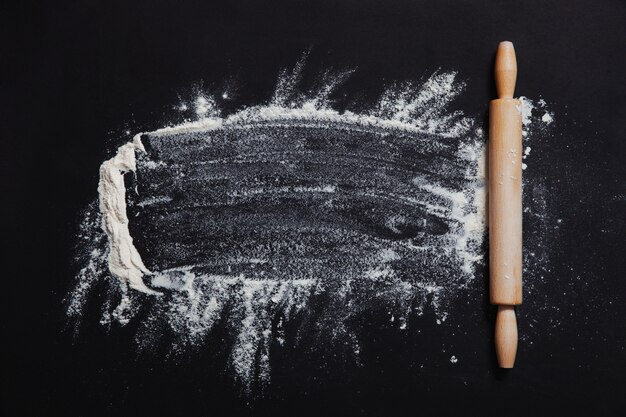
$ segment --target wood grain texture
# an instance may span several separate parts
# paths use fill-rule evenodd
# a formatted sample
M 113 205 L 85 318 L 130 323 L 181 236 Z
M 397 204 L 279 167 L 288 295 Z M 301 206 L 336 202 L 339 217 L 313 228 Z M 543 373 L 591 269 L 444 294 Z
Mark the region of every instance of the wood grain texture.
M 516 356 L 518 340 L 518 334 L 515 311 L 513 306 L 499 306 L 496 317 L 495 336 L 495 344 L 498 363 L 501 368 L 513 368 Z
M 522 303 L 522 123 L 521 102 L 513 98 L 517 72 L 517 66 L 515 53 L 512 42 L 500 42 L 496 56 L 494 72 L 498 98 L 490 102 L 489 135 L 489 239 L 490 303 L 499 305 L 496 320 L 495 337 L 496 351 L 499 365 L 503 368 L 513 368 L 517 349 L 518 333 L 514 306 Z
M 498 98 L 502 99 L 513 98 L 515 88 L 517 73 L 517 64 L 515 51 L 512 42 L 504 41 L 499 44 L 496 56 L 494 73 Z
M 500 99 L 491 101 L 490 108 L 489 171 L 490 184 L 489 197 L 490 297 L 491 304 L 519 305 L 522 301 L 522 193 L 521 183 L 522 173 L 521 114 L 519 109 L 521 105 L 519 101 L 514 99 Z

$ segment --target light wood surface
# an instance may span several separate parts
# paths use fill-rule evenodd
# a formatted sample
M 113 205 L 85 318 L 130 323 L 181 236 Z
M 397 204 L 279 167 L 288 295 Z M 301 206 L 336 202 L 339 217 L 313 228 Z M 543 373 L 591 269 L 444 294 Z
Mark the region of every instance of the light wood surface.
M 521 245 L 522 223 L 521 179 L 522 172 L 521 117 L 519 110 L 520 102 L 514 99 L 497 99 L 490 103 L 489 168 L 489 220 L 490 278 L 490 299 L 492 304 L 516 305 L 521 304 L 522 298 L 521 272 L 522 264 L 522 249 Z
M 517 347 L 517 327 L 514 306 L 522 303 L 522 118 L 520 101 L 513 98 L 517 72 L 517 66 L 513 44 L 509 42 L 500 42 L 496 56 L 495 67 L 495 78 L 498 98 L 490 102 L 489 133 L 489 236 L 490 302 L 500 306 L 497 313 L 495 339 L 499 365 L 504 368 L 513 368 Z
M 502 99 L 513 98 L 517 74 L 517 64 L 515 52 L 513 44 L 507 41 L 504 41 L 499 44 L 497 51 L 494 72 L 498 99 Z
M 495 337 L 495 344 L 498 363 L 501 368 L 513 368 L 515 362 L 518 339 L 518 334 L 516 318 L 514 307 L 509 305 L 500 305 L 496 314 Z

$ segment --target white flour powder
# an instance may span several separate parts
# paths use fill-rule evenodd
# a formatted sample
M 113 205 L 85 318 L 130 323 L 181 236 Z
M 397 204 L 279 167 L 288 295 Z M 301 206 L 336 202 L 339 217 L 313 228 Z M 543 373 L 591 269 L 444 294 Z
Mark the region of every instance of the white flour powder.
M 303 60 L 292 73 L 283 72 L 271 101 L 221 118 L 213 95 L 203 94 L 177 106 L 182 111 L 193 110 L 198 119 L 136 136 L 100 167 L 99 210 L 94 206 L 86 211 L 79 238 L 86 243 L 79 252 L 80 269 L 76 286 L 69 298 L 68 314 L 78 321 L 91 291 L 99 285 L 106 287 L 101 323 L 108 325 L 136 320 L 140 324 L 136 340 L 140 349 L 149 349 L 165 332 L 175 340 L 170 349 L 179 351 L 206 343 L 216 322 L 223 321 L 234 339 L 229 363 L 235 377 L 248 388 L 269 382 L 271 343 L 285 344 L 284 324 L 290 320 L 302 320 L 320 299 L 327 300 L 319 330 L 344 338 L 358 356 L 359 344 L 345 320 L 373 306 L 389 305 L 391 321 L 404 330 L 411 314 L 421 314 L 427 307 L 436 313 L 438 324 L 447 319 L 455 293 L 468 287 L 485 255 L 483 246 L 486 224 L 485 138 L 475 121 L 448 107 L 463 88 L 453 73 L 436 73 L 422 83 L 404 83 L 388 89 L 370 111 L 354 112 L 333 110 L 330 96 L 351 73 L 326 74 L 318 89 L 304 95 L 299 89 Z M 336 217 L 341 224 L 323 224 L 323 217 L 302 229 L 303 239 L 292 238 L 282 224 L 250 226 L 250 233 L 282 233 L 274 243 L 251 238 L 221 252 L 190 261 L 194 247 L 177 243 L 176 251 L 164 243 L 158 247 L 174 260 L 170 266 L 154 269 L 160 260 L 153 260 L 149 270 L 133 240 L 124 173 L 138 171 L 137 190 L 150 190 L 152 178 L 177 187 L 199 183 L 188 176 L 201 174 L 202 183 L 233 181 L 251 165 L 260 172 L 270 165 L 294 178 L 307 174 L 302 167 L 326 162 L 311 158 L 309 131 L 333 152 L 329 156 L 337 159 L 357 176 L 340 180 L 332 174 L 333 161 L 304 183 L 275 184 L 259 174 L 245 178 L 222 194 L 224 208 L 256 201 L 285 202 L 285 226 L 289 221 L 288 203 L 315 204 L 335 216 L 348 195 L 371 203 L 371 222 L 381 222 L 374 230 L 384 230 L 384 237 L 361 232 L 351 213 Z M 137 215 L 148 216 L 147 222 L 168 216 L 188 220 L 198 207 L 211 207 L 211 200 L 196 200 L 179 207 L 180 195 L 161 188 L 146 196 L 140 192 L 133 207 Z M 380 143 L 381 154 L 365 180 L 356 174 L 371 161 L 360 150 L 343 155 L 335 149 L 357 149 L 373 137 Z M 216 156 L 193 162 L 177 162 L 177 155 L 193 144 L 200 153 L 240 146 L 235 156 Z M 554 121 L 542 101 L 538 105 L 523 97 L 524 140 L 528 142 L 536 130 L 532 112 L 536 106 L 544 109 L 543 124 Z M 353 245 L 363 251 L 321 261 L 309 254 L 332 242 L 339 249 Z M 212 234 L 231 228 L 228 218 L 203 218 Z M 381 192 L 380 187 L 390 181 L 400 181 L 398 187 Z M 243 215 L 232 227 L 239 227 L 258 213 Z M 179 223 L 178 229 L 198 226 L 192 223 Z M 213 171 L 211 165 L 220 164 L 224 169 Z M 525 162 L 531 150 L 529 145 L 524 152 Z M 420 220 L 409 217 L 420 212 Z M 309 232 L 316 240 L 307 242 Z M 294 216 L 294 225 L 303 220 Z

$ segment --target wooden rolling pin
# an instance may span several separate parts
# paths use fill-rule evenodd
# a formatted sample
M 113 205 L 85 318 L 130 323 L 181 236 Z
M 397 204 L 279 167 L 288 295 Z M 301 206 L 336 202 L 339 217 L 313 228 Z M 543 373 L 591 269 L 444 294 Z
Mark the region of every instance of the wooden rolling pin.
M 515 361 L 518 339 L 517 323 L 514 306 L 521 304 L 522 300 L 522 149 L 522 125 L 521 102 L 513 97 L 517 73 L 515 50 L 511 42 L 501 42 L 498 47 L 495 63 L 495 79 L 498 98 L 490 102 L 489 117 L 489 235 L 490 303 L 498 306 L 495 329 L 495 344 L 498 363 L 501 368 L 512 368 Z

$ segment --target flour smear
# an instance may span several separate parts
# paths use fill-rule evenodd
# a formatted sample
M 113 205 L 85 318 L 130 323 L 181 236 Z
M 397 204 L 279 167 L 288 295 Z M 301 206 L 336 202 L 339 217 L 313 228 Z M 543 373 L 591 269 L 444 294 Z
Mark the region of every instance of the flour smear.
M 144 350 L 159 346 L 179 355 L 212 342 L 212 332 L 218 324 L 228 335 L 231 374 L 248 392 L 271 382 L 270 358 L 273 347 L 298 343 L 299 336 L 285 334 L 286 324 L 293 324 L 303 332 L 314 332 L 319 343 L 343 343 L 359 355 L 359 343 L 349 321 L 368 311 L 387 311 L 398 331 L 406 331 L 411 316 L 433 311 L 439 324 L 454 313 L 454 299 L 484 272 L 486 224 L 485 138 L 476 118 L 449 109 L 464 87 L 455 73 L 438 71 L 421 82 L 397 84 L 387 89 L 368 111 L 337 111 L 330 98 L 351 73 L 324 73 L 315 91 L 301 92 L 302 59 L 292 71 L 282 71 L 271 101 L 223 116 L 216 103 L 229 92 L 203 93 L 179 105 L 180 111 L 193 111 L 198 119 L 136 135 L 101 166 L 97 200 L 85 211 L 78 238 L 76 284 L 68 297 L 68 314 L 79 330 L 83 313 L 90 302 L 102 305 L 101 325 L 111 327 L 135 323 L 137 349 Z M 529 163 L 534 136 L 545 135 L 553 117 L 543 101 L 524 100 L 524 163 Z M 524 189 L 533 188 L 533 198 L 525 203 L 525 215 L 540 223 L 550 221 L 549 199 L 526 180 Z M 525 284 L 546 265 L 550 253 L 540 251 L 526 261 Z M 539 232 L 530 237 L 538 241 L 543 236 Z

